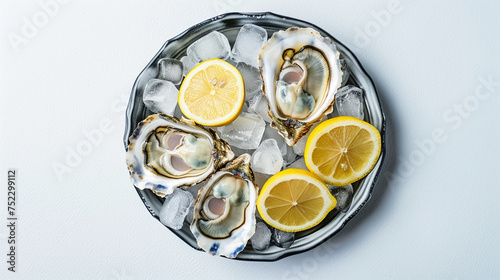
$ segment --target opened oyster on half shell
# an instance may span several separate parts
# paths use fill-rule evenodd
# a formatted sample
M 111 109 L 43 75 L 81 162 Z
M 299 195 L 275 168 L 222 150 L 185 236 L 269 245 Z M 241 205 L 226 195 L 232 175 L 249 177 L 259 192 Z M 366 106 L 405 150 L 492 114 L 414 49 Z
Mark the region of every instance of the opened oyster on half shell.
M 306 134 L 313 124 L 320 121 L 326 114 L 331 113 L 335 95 L 342 82 L 342 74 L 338 51 L 330 38 L 323 37 L 318 31 L 310 28 L 303 28 L 293 27 L 283 31 L 275 32 L 261 50 L 259 56 L 259 67 L 263 82 L 262 89 L 268 101 L 269 115 L 273 121 L 272 126 L 276 128 L 290 146 L 294 145 L 302 136 Z
M 204 180 L 233 158 L 234 154 L 230 147 L 225 141 L 221 140 L 213 130 L 204 128 L 187 119 L 178 119 L 172 116 L 164 114 L 154 114 L 139 123 L 131 137 L 126 156 L 127 165 L 133 184 L 139 189 L 149 189 L 159 196 L 163 197 L 173 192 L 175 187 L 188 187 Z
M 247 154 L 243 154 L 226 167 L 222 169 L 213 175 L 199 192 L 194 205 L 194 217 L 190 228 L 197 241 L 198 246 L 211 255 L 221 256 L 225 256 L 229 258 L 235 258 L 244 248 L 249 240 L 255 232 L 256 218 L 256 204 L 258 188 L 255 184 L 253 173 L 250 168 L 250 160 L 251 156 Z

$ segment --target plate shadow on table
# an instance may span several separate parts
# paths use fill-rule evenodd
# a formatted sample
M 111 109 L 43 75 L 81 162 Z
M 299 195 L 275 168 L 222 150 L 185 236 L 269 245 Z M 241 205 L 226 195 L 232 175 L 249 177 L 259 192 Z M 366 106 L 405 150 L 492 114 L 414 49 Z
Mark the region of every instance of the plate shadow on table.
M 390 198 L 391 189 L 397 188 L 398 181 L 392 179 L 397 170 L 397 159 L 400 154 L 397 136 L 398 127 L 394 119 L 395 115 L 393 109 L 397 105 L 391 102 L 386 94 L 388 91 L 384 85 L 376 84 L 377 91 L 386 120 L 386 135 L 385 142 L 386 156 L 377 182 L 371 198 L 368 202 L 352 220 L 337 234 L 321 245 L 307 252 L 303 253 L 301 258 L 308 257 L 321 262 L 322 256 L 327 256 L 330 262 L 337 257 L 341 257 L 343 250 L 348 250 L 353 247 L 352 241 L 355 241 L 360 234 L 365 234 L 359 229 L 368 221 L 382 215 L 390 215 L 389 209 L 391 209 L 389 196 Z
M 393 180 L 398 168 L 398 164 L 397 160 L 400 154 L 398 142 L 398 137 L 397 133 L 399 129 L 395 120 L 395 113 L 393 109 L 396 105 L 389 100 L 387 93 L 388 91 L 383 84 L 376 84 L 378 95 L 385 115 L 386 123 L 386 130 L 385 145 L 386 157 L 374 190 L 371 198 L 365 206 L 360 212 L 343 230 L 345 235 L 349 235 L 351 230 L 361 224 L 366 220 L 371 218 L 375 215 L 385 210 L 384 204 L 389 202 L 387 200 L 390 190 L 396 187 L 397 181 Z

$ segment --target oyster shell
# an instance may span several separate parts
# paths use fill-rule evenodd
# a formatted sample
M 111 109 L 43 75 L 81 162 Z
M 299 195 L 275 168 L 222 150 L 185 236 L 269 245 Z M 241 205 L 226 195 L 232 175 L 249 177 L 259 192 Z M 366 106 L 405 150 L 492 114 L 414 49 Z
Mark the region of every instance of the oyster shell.
M 150 189 L 159 196 L 163 197 L 173 192 L 174 188 L 191 186 L 205 179 L 234 157 L 234 153 L 226 142 L 220 139 L 214 131 L 197 126 L 194 122 L 185 119 L 179 120 L 174 117 L 164 114 L 154 114 L 139 123 L 131 137 L 126 156 L 126 161 L 132 181 L 138 189 Z
M 243 154 L 232 162 L 230 165 L 214 174 L 207 182 L 205 186 L 200 190 L 194 205 L 194 218 L 190 228 L 197 241 L 198 246 L 212 255 L 216 255 L 225 256 L 229 258 L 235 258 L 244 248 L 255 231 L 256 217 L 255 219 L 257 194 L 258 188 L 254 183 L 254 178 L 253 173 L 250 168 L 250 155 Z
M 259 55 L 259 67 L 263 82 L 262 89 L 268 101 L 268 113 L 272 120 L 272 126 L 276 128 L 285 139 L 288 145 L 292 146 L 304 135 L 308 132 L 311 126 L 333 110 L 332 106 L 334 101 L 335 94 L 340 86 L 342 79 L 342 74 L 338 51 L 330 38 L 322 37 L 319 32 L 311 28 L 303 28 L 293 27 L 283 31 L 276 32 L 262 48 Z

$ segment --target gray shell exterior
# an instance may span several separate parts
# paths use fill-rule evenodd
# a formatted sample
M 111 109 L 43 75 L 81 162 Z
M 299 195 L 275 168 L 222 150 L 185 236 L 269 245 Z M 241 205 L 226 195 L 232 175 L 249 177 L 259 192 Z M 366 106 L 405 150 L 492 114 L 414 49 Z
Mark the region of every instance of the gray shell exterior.
M 149 189 L 159 196 L 164 197 L 172 192 L 177 187 L 188 187 L 202 181 L 212 174 L 229 161 L 234 158 L 234 154 L 230 147 L 224 140 L 220 139 L 214 131 L 210 129 L 206 129 L 189 120 L 184 119 L 180 120 L 172 116 L 164 114 L 154 114 L 139 123 L 136 129 L 130 137 L 130 143 L 126 155 L 126 161 L 132 182 L 138 189 Z M 202 136 L 207 138 L 212 148 L 212 161 L 204 173 L 196 176 L 179 178 L 170 178 L 160 174 L 146 164 L 146 159 L 144 153 L 144 146 L 150 134 L 160 127 L 168 129 L 173 129 L 191 134 Z
M 253 172 L 250 168 L 250 162 L 251 156 L 246 153 L 237 158 L 225 168 L 222 169 L 213 175 L 199 192 L 194 205 L 194 218 L 190 228 L 197 241 L 198 246 L 208 253 L 215 256 L 224 256 L 230 258 L 235 258 L 244 248 L 249 240 L 255 232 L 256 218 L 256 202 L 259 188 L 255 185 Z M 249 202 L 244 212 L 244 223 L 239 227 L 231 231 L 230 237 L 222 238 L 215 238 L 205 235 L 200 229 L 198 224 L 201 218 L 200 211 L 202 210 L 204 200 L 214 184 L 223 176 L 228 174 L 242 178 L 248 183 L 249 191 Z

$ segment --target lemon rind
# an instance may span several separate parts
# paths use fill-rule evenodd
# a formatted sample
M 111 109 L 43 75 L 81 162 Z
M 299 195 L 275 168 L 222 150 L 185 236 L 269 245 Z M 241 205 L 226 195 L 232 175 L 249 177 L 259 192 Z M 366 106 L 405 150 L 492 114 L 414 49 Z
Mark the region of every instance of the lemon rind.
M 286 169 L 272 176 L 264 185 L 257 200 L 257 208 L 263 220 L 268 224 L 280 230 L 288 232 L 297 232 L 309 229 L 321 223 L 331 210 L 335 208 L 337 202 L 334 196 L 332 196 L 327 187 L 320 177 L 315 174 L 305 170 L 299 169 Z M 299 227 L 297 226 L 286 226 L 271 218 L 263 208 L 264 207 L 263 200 L 269 194 L 269 190 L 278 183 L 286 180 L 287 179 L 304 179 L 309 182 L 314 181 L 319 184 L 313 184 L 321 188 L 326 207 L 324 207 L 317 217 L 309 222 Z

